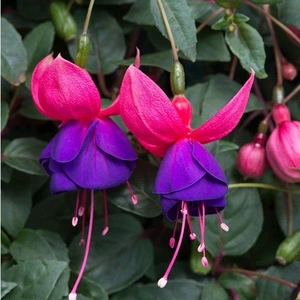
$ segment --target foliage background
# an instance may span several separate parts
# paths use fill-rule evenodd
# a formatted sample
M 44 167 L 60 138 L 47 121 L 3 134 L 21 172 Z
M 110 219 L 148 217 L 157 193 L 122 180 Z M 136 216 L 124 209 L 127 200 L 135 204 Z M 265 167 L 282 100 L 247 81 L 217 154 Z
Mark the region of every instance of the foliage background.
M 278 246 L 287 236 L 300 227 L 300 195 L 255 188 L 232 188 L 227 196 L 228 204 L 223 215 L 231 230 L 227 233 L 220 233 L 217 218 L 208 216 L 206 239 L 213 266 L 208 273 L 199 265 L 200 258 L 195 251 L 195 245 L 186 237 L 168 284 L 164 289 L 159 289 L 155 283 L 161 276 L 173 252 L 167 245 L 173 225 L 162 218 L 158 196 L 151 193 L 159 162 L 140 147 L 132 135 L 127 133 L 140 156 L 137 167 L 130 181 L 140 201 L 136 206 L 132 205 L 129 192 L 125 185 L 108 191 L 110 232 L 105 237 L 101 236 L 103 210 L 100 191 L 96 195 L 96 215 L 90 256 L 83 280 L 80 285 L 78 299 L 190 299 L 290 299 L 293 289 L 278 282 L 240 272 L 236 268 L 273 276 L 297 284 L 300 272 L 300 265 L 297 261 L 281 267 L 274 258 Z M 64 299 L 73 283 L 81 262 L 84 248 L 78 246 L 80 229 L 71 227 L 71 222 L 76 195 L 72 193 L 52 197 L 49 192 L 48 180 L 38 162 L 38 155 L 57 130 L 59 124 L 42 116 L 33 105 L 30 92 L 30 78 L 35 65 L 52 51 L 72 61 L 76 50 L 76 41 L 65 42 L 57 36 L 49 14 L 49 1 L 32 0 L 2 1 L 1 37 L 2 41 L 1 115 L 2 143 L 2 229 L 1 233 L 2 273 L 1 291 L 3 299 Z M 277 82 L 272 40 L 263 14 L 252 6 L 270 4 L 272 14 L 283 24 L 300 28 L 300 4 L 298 0 L 252 0 L 242 1 L 161 0 L 164 4 L 186 74 L 186 95 L 193 105 L 193 125 L 197 126 L 211 116 L 231 98 L 248 76 L 244 69 L 255 68 L 258 76 L 244 117 L 238 128 L 225 140 L 209 145 L 211 152 L 215 155 L 225 171 L 230 183 L 267 183 L 292 189 L 299 189 L 299 184 L 287 185 L 277 179 L 270 169 L 263 177 L 257 180 L 244 180 L 235 168 L 235 159 L 238 147 L 251 141 L 258 124 L 271 107 L 272 91 Z M 92 46 L 87 68 L 98 85 L 106 106 L 116 97 L 127 65 L 132 64 L 136 46 L 140 47 L 142 69 L 171 96 L 169 78 L 172 56 L 156 0 L 96 0 L 89 29 Z M 300 48 L 280 27 L 275 27 L 279 45 L 285 57 L 299 68 Z M 88 2 L 72 4 L 71 12 L 77 23 L 79 36 L 81 33 Z M 237 6 L 234 16 L 238 34 L 231 33 L 222 6 L 229 4 Z M 294 119 L 300 120 L 299 93 L 288 103 Z M 283 81 L 286 95 L 295 88 L 299 76 L 293 82 Z M 208 24 L 196 35 L 196 29 L 204 22 Z M 209 21 L 208 17 L 219 10 L 217 16 Z M 122 127 L 121 118 L 116 119 Z

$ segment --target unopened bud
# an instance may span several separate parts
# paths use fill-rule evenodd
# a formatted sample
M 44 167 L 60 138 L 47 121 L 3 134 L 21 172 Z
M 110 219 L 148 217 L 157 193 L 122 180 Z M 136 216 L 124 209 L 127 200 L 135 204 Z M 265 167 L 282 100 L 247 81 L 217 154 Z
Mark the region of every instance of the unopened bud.
M 234 32 L 236 28 L 235 25 L 231 24 L 228 26 L 228 31 L 232 33 L 233 32 Z
M 284 79 L 292 81 L 293 80 L 294 80 L 297 75 L 297 70 L 294 65 L 289 62 L 285 61 L 282 64 L 282 75 Z
M 273 90 L 273 100 L 275 104 L 279 104 L 283 102 L 284 96 L 284 88 L 281 86 L 275 86 L 275 88 Z
M 75 57 L 75 61 L 76 65 L 80 66 L 81 68 L 85 68 L 88 59 L 90 48 L 90 40 L 87 34 L 84 34 L 80 35 L 77 41 L 77 49 Z
M 59 37 L 66 41 L 70 41 L 76 37 L 77 30 L 77 26 L 75 21 L 73 17 L 70 13 L 67 8 L 67 6 L 64 2 L 58 1 L 56 2 L 52 2 L 50 5 L 50 13 L 54 26 Z
M 171 71 L 171 88 L 174 95 L 180 95 L 184 93 L 185 89 L 185 75 L 183 67 L 181 63 L 177 61 L 172 64 Z

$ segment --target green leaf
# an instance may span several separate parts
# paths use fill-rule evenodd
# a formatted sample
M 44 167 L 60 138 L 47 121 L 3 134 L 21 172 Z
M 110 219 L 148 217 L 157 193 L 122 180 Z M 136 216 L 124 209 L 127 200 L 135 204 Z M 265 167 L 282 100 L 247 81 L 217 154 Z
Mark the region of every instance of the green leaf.
M 25 72 L 27 68 L 27 62 L 26 51 L 24 47 L 23 43 L 19 34 L 11 24 L 5 19 L 1 17 L 1 50 L 1 72 L 3 77 L 12 84 L 17 86 L 21 83 L 25 81 L 26 77 Z
M 16 261 L 43 260 L 55 260 L 69 262 L 68 254 L 68 250 L 65 244 L 61 238 L 58 234 L 47 231 L 39 230 L 35 231 L 30 229 L 23 229 L 18 235 L 11 245 L 10 248 L 10 252 L 13 257 Z
M 242 2 L 242 0 L 229 0 L 231 1 L 225 0 L 215 0 L 215 1 L 218 5 L 223 7 L 227 9 L 237 8 Z
M 2 300 L 5 295 L 6 295 L 17 286 L 17 283 L 13 282 L 3 281 L 1 279 L 1 298 Z
M 219 237 L 221 236 L 223 254 L 233 256 L 242 255 L 252 247 L 256 241 L 262 229 L 263 221 L 263 215 L 262 206 L 258 191 L 255 189 L 230 189 L 226 197 L 227 201 L 227 205 L 223 213 L 224 222 L 229 226 L 230 230 L 226 232 L 221 231 L 218 218 L 214 215 L 208 215 L 206 218 L 206 229 L 205 240 L 208 251 L 215 257 L 218 253 L 219 245 Z M 198 219 L 193 221 L 195 226 L 196 231 L 199 231 Z M 253 216 L 255 216 L 255 222 L 253 222 Z
M 151 12 L 150 7 L 150 1 L 138 0 L 137 1 L 133 3 L 133 4 L 127 13 L 123 18 L 124 20 L 142 25 L 151 25 L 149 26 L 155 25 Z
M 7 102 L 1 101 L 1 132 L 4 129 L 7 123 L 9 115 L 9 107 Z
M 31 94 L 27 94 L 29 95 L 25 95 L 20 107 L 19 112 L 22 116 L 32 119 L 39 120 L 48 120 L 50 119 L 40 113 L 34 104 Z
M 2 184 L 2 206 L 1 213 L 2 225 L 6 232 L 12 236 L 15 237 L 23 227 L 29 215 L 31 207 L 31 194 L 30 187 L 23 182 L 15 180 L 13 180 L 8 184 Z
M 224 140 L 219 140 L 218 143 L 218 149 L 217 154 L 221 154 L 219 153 L 230 151 L 239 149 L 239 146 L 231 142 Z
M 203 1 L 204 2 L 194 1 L 189 1 L 188 4 L 190 6 L 192 14 L 192 17 L 196 20 L 201 23 L 214 13 L 214 12 L 220 8 L 219 6 L 214 3 Z M 211 25 L 215 23 L 220 17 L 220 16 L 224 15 L 224 12 L 221 12 L 221 13 L 213 18 L 207 25 Z
M 138 197 L 138 202 L 135 206 L 131 200 L 131 195 L 129 190 L 126 185 L 121 186 L 113 189 L 107 190 L 107 196 L 110 201 L 120 208 L 144 217 L 152 218 L 157 216 L 161 214 L 160 197 L 152 193 L 153 188 L 155 179 L 157 174 L 158 168 L 145 161 L 139 160 L 135 169 L 129 181 L 134 193 Z
M 249 17 L 246 16 L 246 15 L 238 13 L 237 13 L 235 14 L 234 15 L 234 22 L 238 24 L 239 23 L 244 23 L 249 21 Z
M 94 2 L 98 5 L 116 5 L 129 4 L 134 2 L 136 0 L 97 0 Z
M 41 175 L 45 176 L 46 175 L 41 166 L 38 160 L 40 154 L 47 144 L 45 142 L 38 140 L 34 138 L 20 138 L 12 141 L 5 149 L 3 156 L 3 162 L 13 168 L 26 173 L 36 175 Z
M 17 0 L 17 9 L 20 14 L 26 18 L 31 20 L 38 21 L 42 21 L 49 18 L 49 9 L 50 1 L 46 0 L 25 0 L 27 1 L 21 0 Z
M 27 52 L 28 64 L 28 71 L 33 71 L 34 68 L 41 59 L 50 54 L 52 47 L 54 39 L 55 31 L 52 22 L 48 21 L 40 24 L 27 34 L 24 39 L 24 45 Z
M 286 1 L 284 0 L 251 0 L 255 3 L 260 4 L 272 4 L 270 5 L 280 3 Z
M 230 54 L 227 48 L 224 37 L 223 33 L 214 31 L 209 28 L 204 28 L 197 36 L 198 41 L 196 47 L 197 56 L 196 54 L 196 60 L 211 61 L 219 61 L 226 62 L 230 61 Z
M 243 68 L 248 71 L 252 68 L 256 72 L 256 76 L 261 79 L 267 77 L 264 68 L 266 53 L 265 55 L 264 44 L 262 38 L 256 29 L 249 25 L 245 23 L 235 24 L 236 27 L 234 31 L 232 32 L 227 31 L 225 37 L 227 43 L 230 49 L 239 59 Z
M 115 214 L 110 216 L 109 221 L 109 231 L 104 238 L 98 230 L 104 227 L 103 220 L 96 221 L 94 225 L 94 229 L 89 257 L 83 278 L 78 291 L 85 295 L 94 297 L 95 285 L 100 285 L 110 294 L 121 290 L 129 286 L 146 273 L 153 261 L 153 250 L 150 240 L 142 236 L 143 229 L 139 221 L 129 215 L 121 214 Z M 80 235 L 78 235 L 71 244 L 69 250 L 71 262 L 71 267 L 72 271 L 77 273 L 80 267 L 82 260 L 84 248 L 78 246 Z M 85 286 L 89 287 L 89 294 L 82 293 L 81 289 L 88 290 Z
M 300 17 L 299 19 L 300 10 L 299 1 L 297 0 L 287 0 L 289 1 L 284 1 L 284 2 L 277 5 L 278 15 L 279 20 L 285 24 L 289 25 L 293 25 L 298 28 L 300 28 Z M 275 2 L 275 0 L 272 1 Z
M 291 288 L 272 280 L 270 280 L 258 277 L 256 281 L 256 285 L 257 297 L 258 300 L 269 299 L 289 299 L 292 292 Z M 293 283 L 297 284 L 299 280 L 300 268 L 300 262 L 295 262 L 287 266 L 283 267 L 272 266 L 264 273 L 278 278 L 284 279 Z
M 95 74 L 100 71 L 104 74 L 108 74 L 114 72 L 118 67 L 117 62 L 123 59 L 126 51 L 126 45 L 122 29 L 116 20 L 116 19 L 106 12 L 98 9 L 94 9 L 89 25 L 88 32 L 91 42 L 91 48 L 86 68 L 89 72 Z M 86 9 L 79 9 L 74 12 L 74 17 L 78 25 L 78 37 L 82 32 L 83 26 L 86 15 Z M 76 41 L 68 44 L 69 53 L 74 57 L 76 50 Z
M 10 240 L 6 233 L 2 230 L 1 231 L 1 255 L 4 255 L 9 253 Z
M 67 262 L 47 260 L 42 261 L 38 260 L 33 261 L 27 261 L 19 263 L 6 271 L 3 275 L 3 279 L 7 281 L 15 282 L 18 284 L 18 288 L 16 288 L 6 296 L 5 300 L 26 299 L 53 300 L 61 299 L 65 295 L 68 293 L 68 287 L 69 271 Z
M 219 278 L 219 284 L 226 289 L 233 289 L 238 295 L 240 300 L 255 300 L 256 298 L 254 291 L 255 289 L 255 285 L 254 281 L 250 278 L 244 275 L 235 273 L 223 273 Z
M 210 284 L 205 284 L 203 289 L 202 292 L 200 300 L 221 300 L 219 299 L 225 300 L 229 299 L 228 295 L 224 289 L 220 286 L 217 285 L 213 283 L 208 283 Z
M 163 300 L 167 299 L 178 300 L 186 299 L 191 300 L 199 300 L 201 293 L 202 289 L 202 285 L 193 280 L 182 279 L 180 280 L 172 280 L 168 281 L 167 285 L 162 289 L 158 288 L 156 283 L 135 285 L 126 290 L 119 293 L 113 296 L 111 300 L 130 300 L 134 299 L 145 300 Z
M 288 230 L 288 213 L 285 200 L 285 197 L 283 193 L 278 193 L 276 194 L 275 203 L 275 208 L 277 219 L 283 233 L 287 236 L 289 235 Z M 290 206 L 290 217 L 292 224 L 292 231 L 296 231 L 294 230 L 300 229 L 300 195 L 292 194 L 289 196 L 291 197 Z
M 196 61 L 196 32 L 195 23 L 193 19 L 191 14 L 191 10 L 187 4 L 185 0 L 179 0 L 175 1 L 171 0 L 161 0 L 169 23 L 172 30 L 173 36 L 175 41 L 176 47 L 180 49 L 184 54 L 188 58 L 192 61 Z M 150 3 L 151 11 L 155 24 L 163 35 L 168 39 L 169 38 L 163 21 L 159 7 L 157 1 L 151 1 Z
M 223 17 L 218 20 L 218 21 L 213 24 L 211 28 L 214 30 L 227 30 L 230 24 L 231 24 L 231 20 L 227 17 L 229 16 L 223 16 Z
M 6 183 L 9 183 L 11 179 L 12 175 L 12 168 L 3 163 L 3 161 L 1 161 L 1 180 Z M 10 142 L 9 140 L 2 139 L 1 144 L 2 142 L 1 149 L 1 154 L 2 156 L 5 149 Z
M 165 51 L 163 51 L 151 54 L 141 56 L 140 58 L 140 62 L 142 66 L 150 66 L 159 67 L 169 72 L 170 72 L 173 60 L 172 57 L 172 52 L 169 50 Z M 128 66 L 134 63 L 135 62 L 135 58 L 130 58 L 132 59 L 123 60 L 118 62 L 119 65 L 123 65 Z

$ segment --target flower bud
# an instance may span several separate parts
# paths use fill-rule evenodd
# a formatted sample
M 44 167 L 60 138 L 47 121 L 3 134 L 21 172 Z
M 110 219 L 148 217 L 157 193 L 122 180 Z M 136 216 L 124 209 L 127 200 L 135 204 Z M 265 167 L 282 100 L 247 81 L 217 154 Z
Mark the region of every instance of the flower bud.
M 52 2 L 50 5 L 50 13 L 54 26 L 59 37 L 66 41 L 70 41 L 76 37 L 77 30 L 77 26 L 75 21 L 73 17 L 69 12 L 65 3 L 59 1 L 57 2 Z
M 272 111 L 272 115 L 276 125 L 276 127 L 271 134 L 267 142 L 266 151 L 268 160 L 275 174 L 281 179 L 287 182 L 295 183 L 296 182 L 300 182 L 300 122 L 296 121 L 291 121 L 290 117 L 290 113 L 287 107 L 281 103 L 273 107 Z
M 292 235 L 288 236 L 279 246 L 276 253 L 276 258 L 279 263 L 284 265 L 293 261 L 299 258 L 300 258 L 300 229 L 295 231 Z
M 284 61 L 282 64 L 282 75 L 284 79 L 292 81 L 293 80 L 294 80 L 297 75 L 297 71 L 294 65 L 287 61 Z
M 181 63 L 177 61 L 172 64 L 171 71 L 171 88 L 174 95 L 179 95 L 184 93 L 185 89 L 185 75 L 183 67 Z
M 253 142 L 247 144 L 240 148 L 236 161 L 236 165 L 238 170 L 244 177 L 249 178 L 257 178 L 262 176 L 265 172 L 268 166 L 266 155 L 265 151 L 266 135 L 262 133 L 259 133 L 255 135 Z
M 75 61 L 76 65 L 80 66 L 81 68 L 85 68 L 88 59 L 90 48 L 90 40 L 87 34 L 83 34 L 78 38 L 77 45 L 77 51 L 75 57 Z

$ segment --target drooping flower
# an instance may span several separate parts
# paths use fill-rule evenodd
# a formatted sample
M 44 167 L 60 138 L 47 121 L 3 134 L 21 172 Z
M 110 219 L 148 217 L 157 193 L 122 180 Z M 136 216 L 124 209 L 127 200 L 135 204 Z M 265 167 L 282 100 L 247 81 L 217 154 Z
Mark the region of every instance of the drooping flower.
M 266 149 L 268 161 L 274 172 L 279 178 L 287 182 L 293 183 L 300 182 L 300 121 L 291 121 L 291 117 L 290 112 L 287 106 L 283 104 L 275 104 L 272 110 L 272 116 L 276 124 L 276 128 L 272 132 L 267 142 Z
M 103 190 L 103 194 L 105 218 L 105 226 L 102 232 L 104 236 L 108 230 L 107 202 L 105 190 L 126 182 L 132 194 L 133 203 L 137 200 L 128 182 L 130 176 L 135 166 L 136 155 L 126 136 L 118 126 L 109 116 L 119 114 L 119 105 L 117 101 L 106 109 L 101 109 L 101 97 L 89 74 L 84 70 L 72 63 L 64 59 L 59 54 L 54 60 L 51 54 L 42 60 L 36 67 L 33 73 L 31 87 L 34 103 L 41 113 L 48 117 L 62 122 L 59 131 L 45 148 L 40 156 L 40 161 L 47 174 L 51 177 L 50 184 L 50 192 L 54 195 L 69 191 L 77 191 L 77 196 L 75 210 L 71 225 L 76 226 L 78 222 L 78 216 L 82 218 L 82 237 L 80 243 L 85 244 L 84 231 L 87 196 L 90 192 L 90 218 L 84 258 L 78 277 L 68 299 L 76 299 L 76 291 L 84 271 L 88 256 L 91 240 L 94 209 L 94 190 Z
M 254 77 L 253 71 L 249 79 L 239 91 L 223 108 L 207 121 L 195 130 L 191 129 L 192 109 L 190 102 L 182 95 L 176 95 L 171 102 L 162 90 L 147 76 L 134 66 L 130 66 L 125 73 L 119 96 L 121 115 L 125 123 L 139 141 L 150 153 L 163 158 L 155 183 L 154 193 L 160 194 L 163 214 L 170 220 L 175 222 L 173 235 L 169 242 L 171 247 L 175 247 L 175 232 L 178 219 L 182 219 L 181 232 L 172 260 L 163 277 L 157 282 L 161 288 L 166 285 L 169 274 L 180 248 L 186 224 L 189 226 L 191 240 L 197 238 L 191 225 L 190 216 L 199 217 L 201 239 L 198 251 L 203 253 L 202 264 L 208 267 L 208 263 L 205 253 L 205 242 L 204 235 L 206 214 L 217 214 L 222 229 L 228 231 L 228 227 L 223 221 L 219 213 L 226 205 L 225 197 L 228 187 L 226 176 L 216 160 L 202 144 L 218 140 L 230 133 L 238 123 L 246 107 Z
M 267 139 L 266 135 L 262 133 L 257 133 L 254 137 L 253 141 L 242 146 L 239 150 L 236 160 L 236 164 L 237 168 L 242 175 L 247 178 L 256 178 L 260 177 L 264 174 L 267 169 L 268 165 L 265 148 L 265 146 Z

